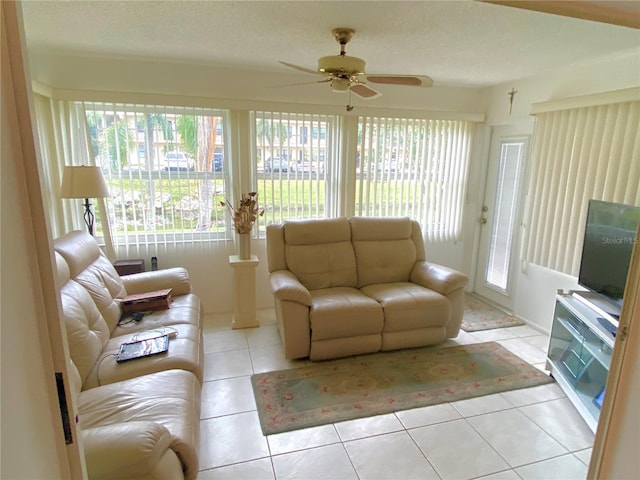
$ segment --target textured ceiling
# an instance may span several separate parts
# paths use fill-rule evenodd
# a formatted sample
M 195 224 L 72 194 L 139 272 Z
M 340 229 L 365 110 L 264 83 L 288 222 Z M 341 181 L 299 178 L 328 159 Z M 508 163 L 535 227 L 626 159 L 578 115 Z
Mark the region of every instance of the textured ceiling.
M 28 0 L 23 3 L 23 14 L 28 47 L 34 51 L 98 55 L 208 65 L 237 70 L 290 72 L 293 81 L 303 81 L 311 77 L 277 64 L 281 60 L 315 69 L 318 56 L 338 54 L 338 46 L 331 34 L 331 29 L 338 26 L 353 27 L 357 34 L 347 48 L 347 53 L 367 60 L 367 73 L 425 74 L 432 77 L 436 85 L 482 87 L 519 79 L 549 70 L 633 49 L 640 53 L 640 30 L 608 24 L 468 0 L 421 1 L 88 1 Z

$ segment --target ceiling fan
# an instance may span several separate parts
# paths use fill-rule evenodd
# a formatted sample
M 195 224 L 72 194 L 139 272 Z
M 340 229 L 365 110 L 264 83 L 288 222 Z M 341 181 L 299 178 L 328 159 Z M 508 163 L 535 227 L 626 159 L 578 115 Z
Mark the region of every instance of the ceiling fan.
M 351 92 L 364 99 L 370 99 L 378 97 L 381 93 L 369 86 L 368 83 L 406 86 L 429 87 L 433 86 L 433 80 L 425 75 L 370 74 L 365 74 L 365 61 L 360 58 L 346 55 L 346 44 L 355 36 L 355 30 L 351 28 L 339 27 L 332 30 L 333 36 L 340 45 L 340 54 L 322 57 L 318 61 L 318 66 L 317 70 L 281 61 L 279 63 L 302 72 L 325 76 L 325 79 L 311 83 L 328 83 L 334 92 Z M 346 110 L 351 111 L 353 107 L 348 105 Z

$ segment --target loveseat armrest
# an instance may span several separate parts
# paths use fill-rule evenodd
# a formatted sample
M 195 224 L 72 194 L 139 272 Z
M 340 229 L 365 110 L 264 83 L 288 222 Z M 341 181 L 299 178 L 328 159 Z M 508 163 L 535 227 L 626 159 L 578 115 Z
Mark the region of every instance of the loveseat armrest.
M 468 277 L 464 274 L 460 272 L 444 266 L 424 261 L 417 261 L 410 275 L 410 281 L 435 291 L 446 296 L 455 291 L 465 286 L 468 281 Z
M 171 288 L 173 296 L 187 294 L 191 292 L 191 285 L 188 271 L 182 267 L 176 267 L 159 270 L 139 273 L 128 275 L 121 277 L 128 295 L 148 292 L 162 289 Z
M 99 426 L 81 430 L 83 441 L 83 446 L 88 475 L 91 480 L 116 479 L 183 478 L 183 468 L 174 452 L 170 451 L 172 436 L 165 427 L 157 423 L 149 421 L 132 421 L 103 426 Z M 173 470 L 172 472 L 162 471 L 167 469 Z
M 277 299 L 284 301 L 293 301 L 307 306 L 311 306 L 311 295 L 309 291 L 297 278 L 293 273 L 287 270 L 280 270 L 270 273 L 270 283 L 272 291 Z

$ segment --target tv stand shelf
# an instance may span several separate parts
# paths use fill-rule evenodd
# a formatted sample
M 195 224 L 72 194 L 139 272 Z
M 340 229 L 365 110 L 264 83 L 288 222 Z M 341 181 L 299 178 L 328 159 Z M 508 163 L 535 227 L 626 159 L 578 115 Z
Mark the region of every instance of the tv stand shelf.
M 618 313 L 597 298 L 592 302 L 594 294 L 587 292 L 573 292 L 557 293 L 556 303 L 547 359 L 547 367 L 553 376 L 589 426 L 595 433 L 614 344 L 615 336 L 601 324 L 598 318 L 604 318 L 616 325 L 615 317 Z

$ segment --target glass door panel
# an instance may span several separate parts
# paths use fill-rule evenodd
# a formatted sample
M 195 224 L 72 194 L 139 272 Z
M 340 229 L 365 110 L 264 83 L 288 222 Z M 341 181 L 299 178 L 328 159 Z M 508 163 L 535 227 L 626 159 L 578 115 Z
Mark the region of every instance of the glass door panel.
M 506 292 L 509 278 L 509 269 L 514 232 L 516 228 L 518 197 L 517 187 L 523 160 L 524 141 L 517 142 L 503 142 L 501 146 L 501 153 L 496 192 L 493 211 L 491 236 L 489 248 L 489 257 L 485 274 L 485 283 Z
M 476 293 L 508 311 L 513 311 L 513 301 L 511 295 L 514 290 L 515 266 L 517 262 L 517 245 L 521 220 L 523 193 L 523 180 L 528 152 L 528 136 L 522 134 L 522 128 L 518 127 L 502 126 L 493 128 L 490 148 L 484 199 L 484 203 L 479 221 L 481 226 L 474 289 Z

